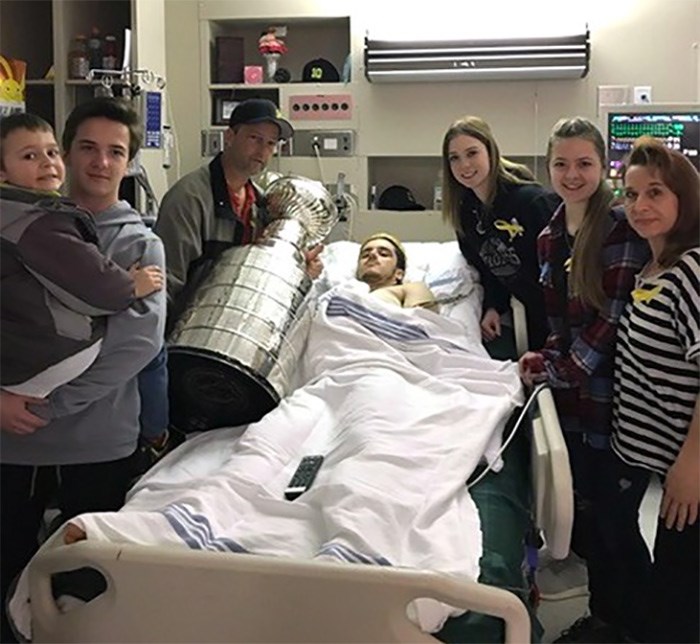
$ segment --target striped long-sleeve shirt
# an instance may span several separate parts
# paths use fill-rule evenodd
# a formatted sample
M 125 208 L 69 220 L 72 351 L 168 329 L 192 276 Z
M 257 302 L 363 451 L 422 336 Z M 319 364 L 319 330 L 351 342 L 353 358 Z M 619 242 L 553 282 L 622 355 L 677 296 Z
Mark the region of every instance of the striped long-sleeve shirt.
M 649 257 L 648 245 L 631 230 L 622 211 L 616 208 L 610 212 L 610 228 L 602 247 L 599 261 L 603 263 L 602 283 L 606 301 L 602 310 L 597 310 L 579 297 L 570 295 L 568 287 L 568 271 L 573 243 L 567 236 L 564 207 L 562 204 L 538 238 L 538 249 L 547 315 L 551 332 L 542 351 L 548 379 L 553 388 L 558 411 L 565 430 L 609 435 L 611 428 L 614 354 L 618 322 L 624 308 L 630 297 L 636 275 Z
M 628 304 L 621 319 L 618 348 L 615 363 L 615 390 L 612 447 L 625 462 L 664 474 L 675 461 L 687 435 L 700 387 L 700 248 L 694 248 L 684 254 L 674 266 L 655 277 L 640 279 L 632 302 Z

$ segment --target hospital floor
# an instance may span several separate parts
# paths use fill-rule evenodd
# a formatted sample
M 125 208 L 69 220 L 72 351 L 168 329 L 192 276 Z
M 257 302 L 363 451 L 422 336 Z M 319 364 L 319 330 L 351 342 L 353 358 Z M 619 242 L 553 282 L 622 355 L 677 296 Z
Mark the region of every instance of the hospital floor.
M 563 630 L 567 628 L 577 619 L 587 613 L 586 569 L 584 563 L 574 555 L 561 562 L 548 560 L 546 555 L 542 558 L 538 575 L 538 582 L 542 596 L 538 616 L 545 630 L 543 642 L 548 643 L 556 639 Z M 658 511 L 661 498 L 661 486 L 658 480 L 654 478 L 644 499 L 640 512 L 640 528 L 651 551 L 655 534 Z

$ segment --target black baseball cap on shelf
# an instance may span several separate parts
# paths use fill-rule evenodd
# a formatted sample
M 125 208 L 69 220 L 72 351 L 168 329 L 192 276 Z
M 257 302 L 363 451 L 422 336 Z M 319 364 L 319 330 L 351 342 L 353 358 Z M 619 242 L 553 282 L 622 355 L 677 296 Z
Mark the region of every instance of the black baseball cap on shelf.
M 303 82 L 337 82 L 341 79 L 338 71 L 330 61 L 322 58 L 318 58 L 308 62 L 303 68 L 302 79 Z
M 417 202 L 413 194 L 407 187 L 399 185 L 394 185 L 385 189 L 379 197 L 378 206 L 381 209 L 403 211 L 422 211 L 426 208 Z
M 280 138 L 286 140 L 291 139 L 294 133 L 294 129 L 290 123 L 282 117 L 280 112 L 276 105 L 270 100 L 254 98 L 245 100 L 238 104 L 231 114 L 229 121 L 229 127 L 233 128 L 234 126 L 244 124 L 251 124 L 263 122 L 271 122 L 277 125 L 280 131 Z

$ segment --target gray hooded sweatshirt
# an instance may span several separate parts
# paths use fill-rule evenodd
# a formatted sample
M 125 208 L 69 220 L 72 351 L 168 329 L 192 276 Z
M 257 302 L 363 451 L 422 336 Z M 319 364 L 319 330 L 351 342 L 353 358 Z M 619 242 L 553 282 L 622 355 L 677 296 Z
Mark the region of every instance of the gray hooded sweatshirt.
M 47 407 L 36 408 L 38 414 L 51 417 L 49 424 L 30 435 L 19 435 L 3 432 L 1 438 L 0 461 L 5 464 L 32 465 L 60 465 L 105 462 L 129 456 L 136 449 L 139 431 L 140 402 L 137 385 L 137 375 L 157 354 L 162 347 L 166 310 L 166 291 L 162 290 L 136 302 L 131 308 L 109 317 L 106 332 L 99 356 L 85 373 L 52 393 Z M 102 253 L 126 270 L 137 261 L 142 265 L 159 265 L 165 273 L 164 249 L 161 240 L 145 226 L 139 214 L 126 201 L 121 201 L 94 217 Z

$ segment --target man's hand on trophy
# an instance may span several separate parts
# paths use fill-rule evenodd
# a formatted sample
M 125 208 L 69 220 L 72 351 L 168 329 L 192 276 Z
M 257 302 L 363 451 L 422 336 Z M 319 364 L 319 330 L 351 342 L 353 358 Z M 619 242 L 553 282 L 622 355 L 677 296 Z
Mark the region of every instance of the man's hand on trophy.
M 320 255 L 324 247 L 323 244 L 318 244 L 305 252 L 306 270 L 307 274 L 311 279 L 315 279 L 319 277 L 323 270 L 323 263 L 320 257 Z

